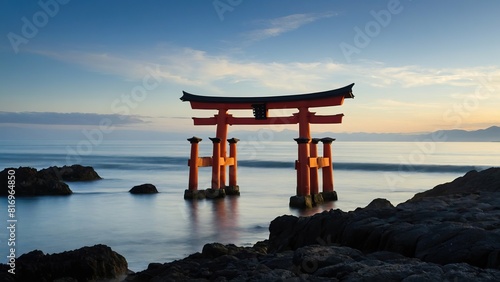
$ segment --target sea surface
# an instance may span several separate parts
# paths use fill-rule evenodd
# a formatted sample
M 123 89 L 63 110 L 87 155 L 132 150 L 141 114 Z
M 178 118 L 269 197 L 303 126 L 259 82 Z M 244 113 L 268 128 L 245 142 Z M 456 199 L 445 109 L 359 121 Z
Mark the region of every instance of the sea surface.
M 188 183 L 188 165 L 190 145 L 187 141 L 117 141 L 105 140 L 101 142 L 23 140 L 19 141 L 0 141 L 0 168 L 26 166 L 40 169 L 55 165 L 59 166 L 77 164 L 93 166 L 103 179 L 97 181 L 68 183 L 74 193 L 70 196 L 49 196 L 16 198 L 17 227 L 16 232 L 16 251 L 18 255 L 37 249 L 47 253 L 55 253 L 97 244 L 105 244 L 126 257 L 132 271 L 144 270 L 150 262 L 168 262 L 201 250 L 204 244 L 212 242 L 229 243 L 246 246 L 268 238 L 268 224 L 277 216 L 288 214 L 303 216 L 338 208 L 347 211 L 366 206 L 375 198 L 386 198 L 395 205 L 411 198 L 414 194 L 452 180 L 473 169 L 479 170 L 500 165 L 500 142 L 468 143 L 451 142 L 443 143 L 427 141 L 413 142 L 333 142 L 335 188 L 340 200 L 306 211 L 288 208 L 289 197 L 295 194 L 296 182 L 294 162 L 297 157 L 297 146 L 296 142 L 241 141 L 238 145 L 238 179 L 241 195 L 217 200 L 185 201 L 183 195 Z M 151 195 L 132 195 L 128 192 L 132 187 L 144 183 L 153 183 L 161 193 Z M 8 252 L 8 230 L 4 226 L 0 230 L 0 261 L 6 263 Z M 199 188 L 208 188 L 210 184 L 210 168 L 200 168 Z M 0 199 L 1 226 L 7 225 L 7 199 Z M 212 148 L 208 139 L 200 143 L 200 156 L 210 156 Z

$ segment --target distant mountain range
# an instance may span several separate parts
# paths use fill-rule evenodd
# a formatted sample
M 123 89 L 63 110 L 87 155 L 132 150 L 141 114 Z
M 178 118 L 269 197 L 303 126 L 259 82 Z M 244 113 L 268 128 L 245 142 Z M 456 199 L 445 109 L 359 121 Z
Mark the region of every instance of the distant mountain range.
M 434 134 L 441 134 L 447 138 L 447 141 L 464 142 L 472 142 L 476 141 L 491 142 L 500 142 L 500 127 L 496 126 L 494 126 L 487 128 L 473 131 L 457 130 L 443 130 L 435 132 Z M 428 135 L 423 135 L 423 137 L 428 137 L 433 134 L 426 134 Z
M 459 130 L 441 130 L 430 133 L 413 134 L 391 133 L 337 133 L 333 132 L 313 133 L 313 137 L 330 137 L 335 138 L 339 141 L 389 141 L 410 142 L 415 141 L 430 140 L 452 142 L 500 142 L 500 126 L 493 126 L 488 128 L 473 131 Z M 82 130 L 43 129 L 23 128 L 12 126 L 0 126 L 0 132 L 2 132 L 0 140 L 21 140 L 25 139 L 36 140 L 81 140 L 87 138 L 82 132 Z M 194 130 L 186 132 L 169 132 L 149 131 L 127 130 L 116 130 L 109 134 L 105 134 L 102 139 L 111 140 L 158 140 L 181 141 L 193 136 L 198 136 L 204 139 L 215 136 L 215 128 L 209 131 Z M 229 138 L 235 137 L 242 140 L 257 141 L 290 141 L 298 137 L 298 132 L 294 130 L 273 131 L 269 128 L 263 127 L 263 130 L 257 131 L 253 131 L 229 130 Z
M 336 133 L 332 132 L 314 133 L 314 137 L 330 137 L 335 138 L 339 141 L 412 141 L 429 140 L 451 142 L 500 142 L 500 127 L 496 126 L 493 126 L 485 129 L 471 131 L 461 130 L 441 130 L 430 133 L 413 134 L 391 133 L 366 133 L 362 132 L 358 133 Z M 263 139 L 271 139 L 271 134 L 273 135 L 271 140 L 280 141 L 284 141 L 291 140 L 298 137 L 298 132 L 293 130 L 284 130 L 280 132 L 274 132 L 270 131 L 258 133 L 254 131 L 239 131 L 231 132 L 231 136 L 237 136 L 241 139 L 253 139 L 257 138 L 261 135 Z

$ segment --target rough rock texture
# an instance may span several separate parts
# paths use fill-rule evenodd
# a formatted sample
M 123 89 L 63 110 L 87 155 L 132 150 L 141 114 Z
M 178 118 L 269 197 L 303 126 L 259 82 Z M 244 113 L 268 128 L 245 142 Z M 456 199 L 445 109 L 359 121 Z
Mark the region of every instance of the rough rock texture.
M 102 279 L 115 279 L 129 274 L 127 262 L 123 256 L 111 250 L 108 246 L 102 245 L 96 245 L 92 247 L 85 247 L 76 250 L 55 254 L 45 254 L 38 250 L 33 251 L 20 256 L 16 261 L 16 265 L 15 276 L 7 273 L 8 266 L 4 264 L 0 265 L 2 272 L 0 275 L 0 281 L 53 281 L 59 279 L 62 281 L 88 281 Z
M 8 170 L 15 170 L 15 196 L 27 196 L 50 195 L 67 195 L 72 194 L 72 192 L 67 184 L 61 181 L 54 175 L 39 171 L 33 168 L 25 167 L 16 168 L 7 168 L 0 172 L 0 195 L 4 196 L 8 194 L 9 190 L 8 185 Z
M 158 191 L 156 187 L 152 184 L 146 183 L 148 184 L 144 184 L 136 186 L 129 190 L 130 193 L 135 194 L 149 194 L 158 193 Z
M 89 166 L 76 165 L 67 166 L 59 167 L 55 166 L 40 170 L 40 173 L 45 174 L 51 175 L 53 177 L 58 178 L 65 181 L 89 181 L 102 179 L 93 168 Z
M 125 281 L 269 281 L 415 281 L 498 281 L 500 277 L 500 271 L 492 269 L 483 269 L 462 263 L 456 264 L 441 265 L 423 262 L 417 259 L 405 257 L 399 254 L 384 251 L 368 254 L 364 254 L 358 250 L 348 247 L 312 245 L 277 253 L 266 253 L 265 242 L 261 242 L 250 248 L 245 248 L 215 243 L 204 245 L 202 253 L 194 254 L 184 259 L 168 263 L 151 263 L 146 270 L 128 276 Z
M 281 216 L 272 221 L 270 227 L 269 248 L 270 252 L 280 252 L 288 250 L 295 250 L 306 245 L 335 243 L 358 249 L 364 252 L 389 251 L 430 262 L 443 265 L 457 263 L 467 263 L 476 267 L 500 269 L 500 168 L 493 168 L 479 172 L 470 172 L 450 183 L 441 185 L 406 202 L 394 207 L 387 200 L 377 199 L 365 208 L 349 212 L 333 210 L 309 217 Z

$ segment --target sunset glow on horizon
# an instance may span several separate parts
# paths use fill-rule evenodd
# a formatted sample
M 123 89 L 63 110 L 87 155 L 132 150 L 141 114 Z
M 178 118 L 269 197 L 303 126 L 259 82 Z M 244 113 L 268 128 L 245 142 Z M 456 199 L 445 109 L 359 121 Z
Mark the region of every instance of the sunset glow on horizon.
M 2 17 L 0 55 L 2 66 L 0 70 L 0 127 L 7 131 L 11 128 L 73 128 L 98 127 L 101 120 L 109 118 L 115 128 L 179 132 L 194 128 L 191 116 L 213 116 L 214 111 L 192 110 L 188 104 L 179 100 L 183 91 L 210 96 L 270 96 L 309 93 L 339 88 L 354 83 L 354 99 L 347 99 L 342 106 L 310 110 L 322 114 L 345 114 L 342 125 L 315 125 L 313 130 L 343 132 L 405 133 L 452 129 L 476 130 L 500 124 L 500 58 L 498 54 L 500 38 L 496 29 L 500 24 L 497 14 L 500 3 L 495 1 L 424 1 L 394 0 L 357 2 L 309 1 L 289 1 L 286 5 L 278 1 L 200 1 L 195 4 L 182 1 L 92 1 L 43 0 L 36 2 L 3 1 L 1 12 Z M 251 127 L 235 126 L 233 130 L 252 130 Z M 297 128 L 292 125 L 279 127 L 275 130 Z M 250 111 L 241 115 L 252 116 Z

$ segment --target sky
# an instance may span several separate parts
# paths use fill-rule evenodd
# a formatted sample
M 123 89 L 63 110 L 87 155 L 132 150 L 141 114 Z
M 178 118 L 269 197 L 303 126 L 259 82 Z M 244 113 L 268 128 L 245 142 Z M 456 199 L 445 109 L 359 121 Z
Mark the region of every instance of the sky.
M 191 110 L 189 103 L 180 101 L 183 91 L 201 95 L 242 97 L 299 94 L 335 89 L 354 83 L 354 99 L 346 99 L 342 106 L 309 109 L 320 114 L 344 114 L 343 124 L 312 125 L 312 131 L 395 133 L 429 132 L 442 129 L 458 129 L 473 130 L 500 124 L 500 32 L 499 1 L 429 0 L 326 1 L 207 0 L 203 1 L 57 0 L 24 1 L 2 0 L 0 11 L 0 127 L 6 136 L 13 129 L 99 130 L 105 133 L 112 130 L 175 132 L 197 131 L 190 117 L 210 117 L 216 112 L 208 110 Z M 291 115 L 295 110 L 274 110 L 270 116 Z M 258 126 L 234 126 L 229 130 L 255 130 Z M 274 126 L 269 129 L 296 129 L 298 125 Z M 234 116 L 251 116 L 251 111 L 237 111 Z M 203 130 L 214 131 L 213 127 L 205 126 Z

